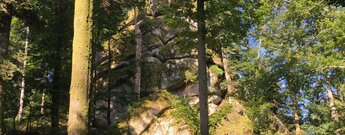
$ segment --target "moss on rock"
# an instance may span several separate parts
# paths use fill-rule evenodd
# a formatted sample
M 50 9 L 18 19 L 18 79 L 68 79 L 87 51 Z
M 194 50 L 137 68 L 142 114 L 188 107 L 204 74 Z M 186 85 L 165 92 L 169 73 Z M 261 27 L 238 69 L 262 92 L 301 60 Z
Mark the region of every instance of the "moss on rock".
M 218 123 L 216 128 L 214 134 L 219 135 L 223 135 L 227 134 L 234 135 L 251 135 L 253 134 L 253 130 L 252 123 L 249 118 L 245 113 L 245 109 L 238 101 L 234 100 L 231 102 L 232 109 L 230 113 L 226 115 L 227 116 L 223 118 L 220 123 Z M 220 105 L 223 106 L 227 104 L 228 103 L 224 102 Z

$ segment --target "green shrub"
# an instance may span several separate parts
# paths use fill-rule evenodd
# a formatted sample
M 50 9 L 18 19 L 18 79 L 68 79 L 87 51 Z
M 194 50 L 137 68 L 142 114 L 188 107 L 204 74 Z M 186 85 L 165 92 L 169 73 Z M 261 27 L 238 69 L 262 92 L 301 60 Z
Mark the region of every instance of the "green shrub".
M 189 99 L 184 97 L 177 97 L 177 99 L 172 101 L 173 108 L 175 108 L 175 110 L 171 113 L 174 118 L 176 119 L 176 124 L 181 123 L 186 124 L 190 127 L 191 127 L 194 133 L 197 134 L 199 133 L 199 124 L 200 122 L 197 111 L 192 108 L 188 103 Z
M 226 114 L 229 114 L 230 113 L 232 109 L 232 105 L 229 103 L 225 104 L 222 108 L 221 106 L 221 109 L 209 117 L 209 126 L 211 134 L 214 134 L 218 123 L 228 115 Z

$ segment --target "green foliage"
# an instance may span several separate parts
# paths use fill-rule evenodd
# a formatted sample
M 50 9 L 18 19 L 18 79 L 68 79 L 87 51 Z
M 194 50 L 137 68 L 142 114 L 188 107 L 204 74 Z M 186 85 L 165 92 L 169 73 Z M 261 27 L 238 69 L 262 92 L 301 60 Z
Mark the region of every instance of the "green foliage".
M 209 67 L 209 71 L 214 73 L 218 76 L 224 75 L 222 74 L 225 72 L 216 65 L 211 65 L 213 66 Z
M 256 133 L 283 133 L 294 131 L 288 127 L 293 127 L 293 103 L 298 102 L 297 110 L 300 117 L 302 117 L 299 122 L 304 130 L 311 133 L 322 134 L 326 134 L 333 133 L 340 123 L 332 125 L 333 121 L 330 117 L 330 109 L 327 96 L 321 94 L 326 91 L 325 80 L 324 74 L 328 74 L 333 78 L 341 76 L 343 70 L 335 69 L 320 70 L 330 65 L 338 66 L 342 64 L 344 52 L 338 52 L 344 43 L 335 44 L 340 40 L 333 40 L 344 32 L 338 27 L 333 30 L 334 24 L 339 22 L 342 15 L 338 13 L 341 8 L 329 8 L 324 1 L 312 1 L 302 0 L 288 2 L 280 1 L 262 1 L 260 7 L 255 14 L 263 15 L 256 24 L 253 34 L 255 38 L 256 42 L 261 41 L 261 54 L 257 53 L 259 46 L 251 47 L 242 60 L 238 68 L 243 77 L 240 80 L 240 97 L 245 100 L 249 108 L 249 116 L 253 120 Z M 332 83 L 340 82 L 332 78 Z M 330 34 L 338 30 L 339 34 Z M 317 131 L 314 127 L 322 127 Z
M 300 117 L 299 123 L 304 131 L 311 134 L 333 134 L 338 130 L 341 134 L 345 134 L 345 89 L 344 80 L 345 72 L 344 68 L 345 46 L 345 12 L 344 3 L 339 0 L 263 0 L 259 1 L 251 0 L 209 0 L 205 2 L 206 14 L 206 39 L 208 54 L 220 56 L 229 61 L 227 67 L 231 80 L 220 80 L 222 89 L 226 89 L 228 84 L 236 84 L 236 97 L 244 102 L 247 107 L 246 111 L 253 123 L 255 134 L 288 134 L 294 131 L 294 109 Z M 55 86 L 59 86 L 58 93 L 61 97 L 68 97 L 70 77 L 73 28 L 73 0 L 23 0 L 19 1 L 11 0 L 2 0 L 0 4 L 6 3 L 11 5 L 11 14 L 15 17 L 12 21 L 9 53 L 5 59 L 0 60 L 0 74 L 5 84 L 5 106 L 4 119 L 7 130 L 12 130 L 15 124 L 19 125 L 18 130 L 24 130 L 23 126 L 28 121 L 38 125 L 37 130 L 42 129 L 41 134 L 47 134 L 49 119 L 51 112 L 51 99 Z M 195 54 L 197 40 L 196 1 L 176 0 L 172 2 L 154 0 L 154 5 L 147 2 L 125 2 L 106 0 L 104 1 L 94 1 L 93 53 L 97 59 L 106 50 L 104 46 L 110 38 L 113 59 L 116 67 L 111 72 L 111 85 L 126 85 L 131 86 L 134 73 L 133 55 L 135 51 L 133 26 L 133 16 L 125 14 L 135 6 L 140 6 L 139 18 L 143 20 L 140 26 L 143 33 L 143 57 L 153 55 L 151 50 L 160 39 L 152 31 L 157 28 L 161 28 L 161 35 L 173 34 L 174 38 L 166 45 L 158 48 L 158 54 L 166 59 L 181 54 Z M 197 111 L 188 105 L 189 99 L 176 97 L 165 91 L 159 95 L 155 95 L 139 100 L 132 100 L 131 97 L 121 92 L 103 92 L 101 86 L 97 85 L 95 98 L 91 101 L 104 100 L 106 96 L 116 97 L 121 105 L 125 106 L 129 105 L 129 113 L 121 118 L 126 119 L 135 113 L 144 111 L 135 109 L 143 105 L 143 101 L 149 98 L 167 98 L 171 103 L 174 110 L 172 114 L 177 120 L 177 124 L 187 124 L 194 132 L 199 133 L 199 120 Z M 148 62 L 143 61 L 142 87 L 160 89 L 162 74 L 166 67 L 162 63 Z M 19 102 L 18 98 L 22 74 L 26 73 L 24 123 L 15 123 L 14 118 L 17 114 Z M 211 133 L 219 123 L 231 110 L 230 103 L 210 117 Z M 30 26 L 28 64 L 24 72 L 22 67 L 24 50 L 23 45 L 26 37 L 25 28 Z M 98 68 L 97 75 L 98 83 L 103 83 L 108 73 L 104 68 L 105 60 L 100 60 L 92 66 Z M 178 67 L 186 82 L 197 82 L 197 74 L 183 67 Z M 335 121 L 331 116 L 330 101 L 326 90 L 330 88 L 334 98 L 334 103 L 339 115 L 339 121 Z M 220 79 L 224 79 L 224 69 L 218 65 L 210 65 L 216 63 L 207 58 L 209 71 L 215 73 Z M 66 122 L 66 114 L 68 107 L 68 100 L 61 100 L 59 104 L 62 123 Z M 44 91 L 46 95 L 45 113 L 40 113 L 40 101 Z M 99 106 L 97 111 L 103 112 L 109 108 Z M 55 73 L 58 68 L 61 72 Z M 297 102 L 297 107 L 292 106 Z
M 200 133 L 199 132 L 199 124 L 200 122 L 197 111 L 191 107 L 188 103 L 189 99 L 187 98 L 179 97 L 172 101 L 171 102 L 174 109 L 175 107 L 175 110 L 170 114 L 176 119 L 176 123 L 179 124 L 186 124 L 190 127 L 191 127 L 193 131 L 192 132 L 196 134 Z
M 6 60 L 2 60 L 0 67 L 0 74 L 4 80 L 11 80 L 15 73 L 16 72 L 20 71 L 18 67 L 19 66 L 15 64 L 10 61 Z
M 258 105 L 254 106 L 248 109 L 247 113 L 251 120 L 252 118 L 253 122 L 253 125 L 255 130 L 259 130 L 255 132 L 262 132 L 266 130 L 275 130 L 269 128 L 271 122 L 268 118 L 271 112 L 272 107 L 273 107 L 271 103 L 264 103 L 266 104 Z
M 116 1 L 94 1 L 93 15 L 94 25 L 94 30 L 96 36 L 97 31 L 101 31 L 98 34 L 97 40 L 106 41 L 109 37 L 109 36 L 113 35 L 119 32 L 118 30 L 121 28 L 119 24 L 120 24 L 121 20 L 124 20 L 125 14 L 123 7 L 124 9 L 124 4 L 120 2 Z
M 224 119 L 227 115 L 228 114 L 230 113 L 232 109 L 232 105 L 229 103 L 226 104 L 219 109 L 221 110 L 219 110 L 215 113 L 210 116 L 209 121 L 210 133 L 213 134 L 214 134 L 218 124 L 219 124 L 220 121 Z
M 188 70 L 186 70 L 185 73 L 185 82 L 193 82 L 197 81 L 197 75 L 193 73 Z

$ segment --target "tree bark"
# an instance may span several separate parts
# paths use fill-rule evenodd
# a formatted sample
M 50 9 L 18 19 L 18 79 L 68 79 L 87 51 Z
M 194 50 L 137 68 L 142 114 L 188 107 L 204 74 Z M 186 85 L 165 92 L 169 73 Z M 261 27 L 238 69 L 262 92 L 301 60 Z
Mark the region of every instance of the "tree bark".
M 24 55 L 23 70 L 21 83 L 20 96 L 20 100 L 19 98 L 20 103 L 18 104 L 20 104 L 18 114 L 18 119 L 20 122 L 22 117 L 24 105 L 25 91 L 25 72 L 27 71 L 25 71 L 27 63 L 28 47 L 29 40 L 28 42 L 29 34 L 29 27 L 26 27 L 26 38 L 24 50 Z
M 337 109 L 334 102 L 334 96 L 332 90 L 331 84 L 328 81 L 327 84 L 327 94 L 328 96 L 329 106 L 331 110 L 331 117 L 334 121 L 335 122 L 339 122 L 339 115 L 337 111 Z M 335 133 L 336 135 L 340 135 L 339 130 L 336 130 Z
M 9 10 L 9 5 L 5 3 L 5 4 L 0 2 L 0 6 L 4 6 L 4 8 L 2 9 L 0 9 L 0 58 L 2 59 L 7 53 L 10 42 L 9 38 L 10 34 L 10 29 L 11 21 L 12 17 Z
M 62 60 L 62 50 L 65 46 L 65 45 L 68 41 L 64 40 L 66 39 L 65 34 L 66 20 L 65 22 L 66 1 L 64 0 L 58 0 L 55 12 L 56 16 L 57 23 L 58 25 L 54 27 L 54 30 L 57 34 L 55 46 L 55 52 L 53 57 L 54 59 L 53 65 L 54 65 L 53 77 L 53 81 L 52 82 L 53 86 L 51 92 L 51 99 L 52 103 L 50 107 L 51 111 L 51 134 L 56 134 L 59 129 L 59 120 L 60 122 L 59 113 L 60 96 L 61 92 L 61 80 Z
M 107 97 L 107 124 L 110 125 L 111 123 L 110 115 L 111 113 L 111 94 L 110 96 L 111 92 L 111 64 L 112 60 L 111 51 L 111 35 L 109 35 L 108 40 L 108 78 L 107 82 L 108 80 Z
M 4 83 L 2 77 L 0 77 L 0 134 L 4 134 L 5 129 L 3 121 L 3 109 L 4 105 L 3 107 L 4 103 L 3 105 L 4 97 L 4 93 L 3 95 L 4 91 L 4 86 L 3 88 Z
M 89 126 L 94 127 L 96 126 L 95 116 L 96 114 L 96 99 L 95 95 L 97 92 L 97 71 L 98 68 L 96 55 L 97 51 L 97 47 L 95 46 L 100 46 L 100 27 L 99 25 L 92 27 L 94 28 L 95 36 L 93 39 L 92 50 L 91 57 L 91 85 L 89 94 L 90 98 L 89 107 Z
M 339 117 L 336 106 L 335 105 L 334 101 L 334 97 L 333 93 L 331 89 L 331 85 L 328 83 L 327 82 L 328 87 L 327 85 L 327 94 L 328 96 L 329 106 L 331 109 L 331 116 L 334 121 L 337 122 L 339 121 Z
M 89 72 L 90 60 L 90 55 L 92 34 L 91 30 L 92 26 L 92 0 L 75 0 L 74 21 L 74 36 L 73 41 L 72 64 L 71 84 L 70 89 L 70 101 L 68 121 L 68 135 L 83 135 L 87 134 L 88 120 L 89 100 L 88 95 L 90 76 Z
M 40 112 L 43 116 L 44 112 L 45 100 L 45 91 L 43 91 L 41 99 L 41 107 Z
M 9 5 L 5 3 L 1 2 L 0 1 L 0 6 L 4 7 L 2 8 L 4 9 L 0 9 L 0 64 L 2 64 L 2 60 L 6 58 L 7 53 L 9 45 L 10 39 L 9 41 L 10 32 L 10 28 L 12 17 L 9 11 Z M 0 75 L 0 134 L 4 134 L 5 129 L 3 121 L 4 99 L 5 95 L 4 94 L 5 89 L 4 88 L 5 82 L 4 84 L 3 76 Z
M 136 62 L 136 66 L 135 83 L 135 87 L 136 93 L 138 97 L 138 99 L 140 99 L 141 87 L 141 54 L 142 38 L 142 34 L 140 29 L 138 25 L 138 17 L 137 8 L 136 6 L 134 10 L 135 22 L 135 32 L 136 50 L 136 54 L 135 58 Z M 138 9 L 140 9 L 139 7 Z
M 206 60 L 206 56 L 205 37 L 206 37 L 205 32 L 205 21 L 204 4 L 204 0 L 198 0 L 197 3 L 197 8 L 198 28 L 198 70 L 199 90 L 199 94 L 200 114 L 200 127 L 201 135 L 208 135 L 209 133 L 209 128 L 208 123 L 209 125 L 208 114 L 208 100 L 207 81 Z
M 299 100 L 295 99 L 293 107 L 294 109 L 293 108 L 294 118 L 294 123 L 295 131 L 295 135 L 302 135 L 302 131 L 300 127 L 299 120 L 300 120 L 299 116 L 298 107 L 298 101 Z

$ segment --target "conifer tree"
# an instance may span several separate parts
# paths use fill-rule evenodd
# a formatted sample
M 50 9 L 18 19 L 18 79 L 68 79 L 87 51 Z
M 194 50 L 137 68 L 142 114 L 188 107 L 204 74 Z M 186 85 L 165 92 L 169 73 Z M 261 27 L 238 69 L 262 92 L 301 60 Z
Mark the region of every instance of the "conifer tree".
M 91 31 L 92 21 L 92 0 L 76 0 L 75 3 L 74 26 L 73 50 L 72 57 L 72 69 L 70 93 L 70 101 L 68 123 L 68 134 L 73 135 L 78 135 L 87 134 L 88 120 L 88 111 L 89 111 L 88 107 L 89 103 L 88 94 L 90 78 L 89 77 L 89 72 L 91 39 L 92 35 Z

